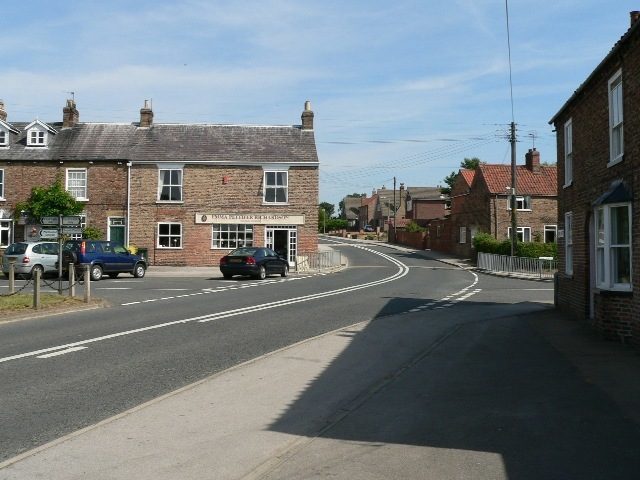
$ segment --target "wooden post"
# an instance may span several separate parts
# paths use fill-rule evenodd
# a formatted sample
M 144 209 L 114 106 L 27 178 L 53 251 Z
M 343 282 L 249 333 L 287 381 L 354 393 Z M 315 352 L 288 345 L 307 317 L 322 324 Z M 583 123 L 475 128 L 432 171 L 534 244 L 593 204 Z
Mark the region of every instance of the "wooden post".
M 73 298 L 74 296 L 75 298 L 75 271 L 74 264 L 69 262 L 68 267 L 68 272 L 69 292 L 69 296 Z
M 35 268 L 34 275 L 34 291 L 33 304 L 33 308 L 37 310 L 41 307 L 40 288 L 40 270 Z
M 90 275 L 90 266 L 91 265 L 88 264 L 84 265 L 84 275 L 85 289 L 84 302 L 86 303 L 90 303 L 91 296 L 90 293 L 91 284 Z
M 16 261 L 15 259 L 11 259 L 10 261 L 9 259 L 9 294 L 11 294 L 15 293 L 15 265 Z

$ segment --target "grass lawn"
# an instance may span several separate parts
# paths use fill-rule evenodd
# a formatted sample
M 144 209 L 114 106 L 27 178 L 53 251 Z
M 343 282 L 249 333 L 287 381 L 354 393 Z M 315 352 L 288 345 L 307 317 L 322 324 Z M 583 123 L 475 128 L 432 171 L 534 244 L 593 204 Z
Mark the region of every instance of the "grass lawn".
M 0 322 L 10 316 L 6 314 L 11 314 L 32 312 L 36 311 L 33 307 L 33 293 L 19 293 L 11 296 L 0 296 Z M 52 294 L 44 292 L 41 296 L 41 303 L 40 310 L 50 311 L 63 310 L 67 308 L 72 308 L 86 305 L 82 298 L 72 298 L 67 295 Z

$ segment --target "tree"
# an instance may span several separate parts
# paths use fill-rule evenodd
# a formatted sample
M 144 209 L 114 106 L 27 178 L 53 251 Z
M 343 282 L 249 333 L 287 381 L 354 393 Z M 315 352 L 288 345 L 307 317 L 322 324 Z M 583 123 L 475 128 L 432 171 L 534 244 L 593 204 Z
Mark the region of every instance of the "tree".
M 37 186 L 32 189 L 30 197 L 26 201 L 16 203 L 13 217 L 17 218 L 24 212 L 37 221 L 44 216 L 73 215 L 78 215 L 84 211 L 84 204 L 78 201 L 68 192 L 64 188 L 59 177 L 54 184 L 49 187 Z
M 332 217 L 335 211 L 335 205 L 328 202 L 321 202 L 319 206 L 320 206 L 320 209 L 324 210 L 329 218 Z
M 470 158 L 464 158 L 464 160 L 460 162 L 460 168 L 464 169 L 475 170 L 482 164 L 485 164 L 477 157 Z M 454 184 L 458 176 L 459 172 L 453 171 L 448 175 L 443 180 L 447 187 L 441 188 L 441 193 L 446 194 L 450 194 Z

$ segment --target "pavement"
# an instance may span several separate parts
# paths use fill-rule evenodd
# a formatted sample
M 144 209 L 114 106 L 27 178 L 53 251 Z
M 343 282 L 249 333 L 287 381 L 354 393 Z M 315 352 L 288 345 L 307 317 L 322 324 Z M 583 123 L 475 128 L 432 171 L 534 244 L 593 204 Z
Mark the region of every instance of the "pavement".
M 419 313 L 396 322 L 362 322 L 290 346 L 232 368 L 25 453 L 0 464 L 0 480 L 65 479 L 287 479 L 314 478 L 363 479 L 424 479 L 631 478 L 599 472 L 589 463 L 598 455 L 582 445 L 570 462 L 582 476 L 555 474 L 526 476 L 531 467 L 512 460 L 508 445 L 503 452 L 491 442 L 468 443 L 473 425 L 442 432 L 427 442 L 421 440 L 426 433 L 413 431 L 428 409 L 461 401 L 441 385 L 444 397 L 439 405 L 434 371 L 428 371 L 428 365 L 444 353 L 442 347 L 461 331 L 438 325 L 427 328 Z M 628 422 L 629 429 L 640 432 L 640 356 L 628 346 L 602 340 L 581 322 L 572 321 L 551 307 L 529 314 L 502 319 L 498 328 L 522 327 L 527 336 L 519 345 L 501 345 L 511 353 L 514 362 L 527 360 L 527 342 L 542 342 L 553 362 L 569 365 L 565 370 L 549 365 L 552 374 L 533 372 L 540 390 L 558 380 L 558 390 L 568 383 L 561 372 L 579 376 L 580 400 L 602 395 L 609 408 L 601 415 L 617 429 L 618 416 Z M 456 425 L 456 416 L 434 412 L 431 427 L 436 433 L 443 418 L 445 427 Z M 553 403 L 563 414 L 577 408 L 562 390 Z M 612 448 L 623 457 L 606 452 L 616 465 L 625 464 L 625 448 L 612 441 Z M 492 405 L 486 405 L 487 411 L 480 417 L 493 419 L 497 414 Z M 621 435 L 636 457 L 638 444 Z M 517 444 L 520 432 L 512 432 L 507 444 Z M 454 258 L 441 259 L 464 267 L 465 262 Z M 499 401 L 510 390 L 501 390 L 493 401 Z M 438 369 L 458 360 L 447 359 Z M 540 454 L 531 453 L 533 463 Z

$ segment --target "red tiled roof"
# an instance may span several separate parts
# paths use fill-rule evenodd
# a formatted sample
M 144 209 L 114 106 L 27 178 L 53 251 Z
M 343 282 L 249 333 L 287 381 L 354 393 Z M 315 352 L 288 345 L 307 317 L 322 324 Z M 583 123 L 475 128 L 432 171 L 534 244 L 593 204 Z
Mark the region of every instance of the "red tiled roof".
M 516 193 L 526 195 L 557 196 L 557 170 L 556 166 L 540 166 L 539 170 L 536 174 L 523 165 L 518 165 L 516 168 Z M 485 164 L 481 164 L 478 168 L 491 194 L 508 194 L 507 188 L 511 187 L 511 165 Z
M 460 172 L 465 180 L 468 186 L 470 187 L 473 181 L 475 174 L 475 170 L 467 169 L 460 169 Z
M 373 195 L 372 197 L 362 199 L 362 206 L 375 206 L 376 203 L 378 198 L 377 195 Z

